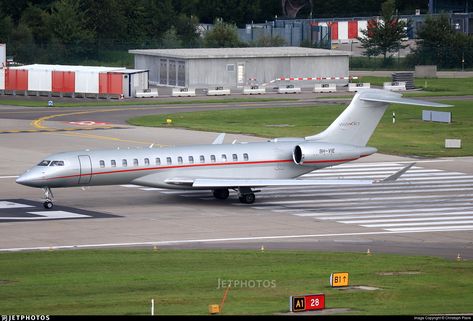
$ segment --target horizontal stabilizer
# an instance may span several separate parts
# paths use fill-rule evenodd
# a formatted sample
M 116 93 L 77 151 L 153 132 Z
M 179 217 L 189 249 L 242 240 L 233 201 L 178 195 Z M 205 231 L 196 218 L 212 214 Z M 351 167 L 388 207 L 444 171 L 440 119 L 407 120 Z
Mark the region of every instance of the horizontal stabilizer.
M 376 92 L 370 91 L 365 91 L 360 93 L 360 100 L 366 101 L 387 103 L 400 104 L 419 106 L 434 107 L 441 107 L 439 108 L 448 107 L 453 107 L 450 105 L 438 103 L 422 100 L 405 98 L 401 95 L 396 93 L 390 93 L 375 91 Z
M 405 173 L 413 166 L 417 163 L 414 162 L 405 167 L 393 174 L 388 177 L 376 182 L 377 183 L 382 183 L 393 182 L 395 181 Z

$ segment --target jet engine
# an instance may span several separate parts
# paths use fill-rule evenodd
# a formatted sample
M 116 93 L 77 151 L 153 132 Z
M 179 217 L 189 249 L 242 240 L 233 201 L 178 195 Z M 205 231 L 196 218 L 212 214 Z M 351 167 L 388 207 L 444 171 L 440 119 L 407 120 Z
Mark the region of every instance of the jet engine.
M 324 163 L 341 163 L 357 159 L 375 153 L 377 149 L 370 147 L 362 147 L 347 145 L 326 143 L 308 142 L 296 145 L 293 151 L 293 159 L 295 163 L 299 165 L 312 166 Z

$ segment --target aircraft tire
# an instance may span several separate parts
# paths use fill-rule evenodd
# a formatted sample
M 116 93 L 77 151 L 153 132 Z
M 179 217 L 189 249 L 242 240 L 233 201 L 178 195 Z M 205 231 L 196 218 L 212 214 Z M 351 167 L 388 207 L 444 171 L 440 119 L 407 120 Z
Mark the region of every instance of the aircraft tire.
M 217 189 L 213 191 L 213 194 L 215 198 L 221 200 L 225 200 L 229 197 L 229 193 L 228 189 Z
M 250 193 L 239 197 L 240 202 L 246 204 L 251 204 L 255 202 L 255 195 L 254 193 Z
M 54 205 L 53 204 L 51 201 L 45 201 L 43 204 L 43 206 L 44 208 L 50 210 L 48 209 L 52 209 Z

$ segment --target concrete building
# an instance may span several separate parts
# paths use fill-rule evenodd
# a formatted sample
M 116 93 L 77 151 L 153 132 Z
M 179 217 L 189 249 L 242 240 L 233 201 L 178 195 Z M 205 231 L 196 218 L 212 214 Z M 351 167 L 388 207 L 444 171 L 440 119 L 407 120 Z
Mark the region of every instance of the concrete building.
M 210 48 L 188 49 L 160 49 L 130 50 L 129 53 L 134 54 L 135 68 L 149 70 L 149 77 L 150 83 L 162 86 L 176 86 L 198 88 L 207 88 L 215 86 L 222 86 L 232 88 L 241 87 L 251 84 L 268 84 L 276 82 L 282 78 L 300 78 L 300 85 L 312 86 L 318 78 L 338 77 L 336 82 L 346 84 L 349 80 L 340 78 L 349 76 L 349 52 L 310 48 L 294 47 L 249 47 L 247 48 Z

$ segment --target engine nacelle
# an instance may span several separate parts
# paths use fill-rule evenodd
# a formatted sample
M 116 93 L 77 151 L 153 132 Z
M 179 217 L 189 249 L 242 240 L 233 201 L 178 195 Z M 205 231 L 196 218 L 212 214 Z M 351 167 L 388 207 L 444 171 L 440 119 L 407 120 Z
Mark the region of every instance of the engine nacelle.
M 312 142 L 309 142 L 296 145 L 293 151 L 293 159 L 296 164 L 308 166 L 316 166 L 317 164 L 330 163 L 336 164 L 358 159 L 358 158 L 370 155 L 376 152 L 377 148 L 367 147 L 360 147 L 348 145 Z

